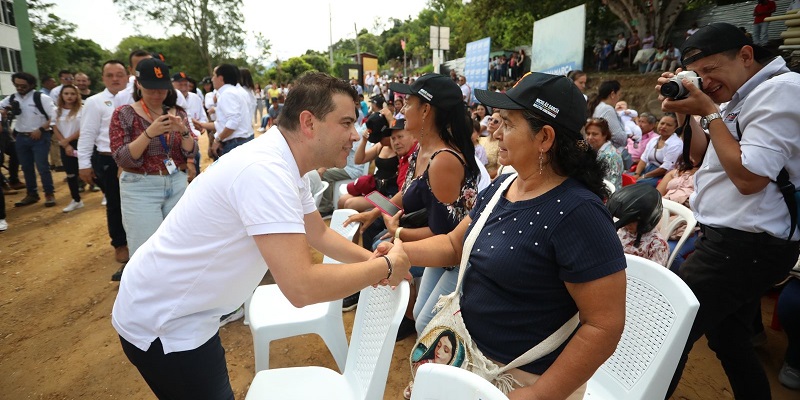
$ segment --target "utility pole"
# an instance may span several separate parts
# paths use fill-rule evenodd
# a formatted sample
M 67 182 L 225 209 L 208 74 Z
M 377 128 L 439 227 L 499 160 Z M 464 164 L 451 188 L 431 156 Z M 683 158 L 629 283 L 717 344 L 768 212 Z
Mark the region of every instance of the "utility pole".
M 331 68 L 332 69 L 334 65 L 333 52 L 333 47 L 332 26 L 332 16 L 331 5 L 329 2 L 329 39 L 330 43 L 329 48 L 329 61 Z

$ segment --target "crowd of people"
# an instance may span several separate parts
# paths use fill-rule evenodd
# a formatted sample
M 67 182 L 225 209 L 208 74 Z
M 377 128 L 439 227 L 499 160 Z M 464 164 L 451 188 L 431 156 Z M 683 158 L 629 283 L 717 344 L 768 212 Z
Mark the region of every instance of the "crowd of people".
M 163 56 L 137 49 L 126 63 L 111 59 L 102 66 L 103 93 L 87 93 L 86 74 L 62 71 L 58 87 L 50 77 L 38 92 L 35 77 L 22 71 L 12 76 L 18 93 L 0 101 L 4 122 L 14 115 L 14 156 L 3 191 L 27 190 L 17 207 L 39 203 L 39 178 L 47 207 L 55 206 L 51 150 L 55 145 L 72 199 L 62 212 L 84 208 L 81 193 L 96 186 L 105 194 L 108 232 L 120 268 L 111 278 L 121 281 L 111 317 L 125 354 L 159 398 L 233 398 L 218 327 L 242 317 L 244 303 L 269 269 L 285 296 L 296 306 L 343 298 L 343 311 L 357 307 L 359 290 L 371 285 L 395 285 L 409 279 L 413 290 L 397 339 L 426 333 L 440 297 L 460 288 L 463 321 L 482 356 L 501 366 L 510 363 L 579 315 L 580 326 L 542 357 L 512 370 L 512 397 L 582 398 L 588 379 L 615 350 L 625 323 L 625 252 L 652 260 L 682 277 L 700 301 L 700 308 L 667 397 L 675 390 L 693 343 L 704 334 L 726 370 L 736 398 L 769 398 L 769 383 L 751 344 L 761 295 L 785 278 L 798 258 L 800 236 L 779 188 L 771 182 L 783 170 L 793 179 L 800 175 L 800 145 L 791 134 L 800 126 L 800 116 L 793 104 L 800 91 L 800 76 L 733 25 L 719 23 L 696 29 L 670 57 L 655 58 L 659 86 L 669 82 L 678 66 L 697 72 L 704 80 L 702 91 L 685 79 L 686 99 L 662 98 L 663 116 L 638 111 L 624 100 L 622 84 L 613 80 L 600 82 L 595 93 L 585 94 L 587 74 L 575 70 L 567 76 L 514 72 L 495 76 L 518 81 L 506 92 L 470 89 L 462 76 L 430 74 L 402 79 L 367 74 L 362 81 L 338 79 L 324 73 L 307 73 L 290 84 L 272 82 L 262 89 L 246 69 L 222 63 L 199 86 L 182 71 L 172 73 Z M 797 323 L 798 285 L 790 279 L 778 304 L 790 344 L 779 379 L 787 387 L 800 388 Z M 682 230 L 669 237 L 660 236 L 663 198 L 692 209 L 699 223 L 670 265 L 666 265 Z M 641 41 L 635 31 L 629 40 L 622 35 L 600 62 L 601 68 L 645 50 L 660 51 L 649 31 Z M 361 223 L 361 247 L 337 235 L 323 221 L 336 207 L 359 210 L 344 223 Z M 334 268 L 312 262 L 308 246 L 347 264 Z M 376 190 L 401 210 L 391 214 L 364 197 Z M 207 156 L 216 162 L 201 172 L 198 136 L 205 134 L 209 140 Z M 316 207 L 310 180 L 331 183 Z M 351 181 L 335 202 L 334 182 Z M 521 51 L 505 68 L 517 68 L 526 56 Z M 419 365 L 431 349 L 424 346 L 412 363 Z M 403 394 L 409 399 L 414 387 L 411 382 Z M 22 167 L 24 185 L 14 169 Z M 454 356 L 438 361 L 453 364 Z

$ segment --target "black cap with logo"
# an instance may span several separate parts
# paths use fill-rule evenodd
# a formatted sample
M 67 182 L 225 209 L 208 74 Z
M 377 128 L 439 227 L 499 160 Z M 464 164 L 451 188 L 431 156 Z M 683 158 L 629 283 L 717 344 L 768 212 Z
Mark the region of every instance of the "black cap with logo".
M 137 82 L 147 89 L 173 89 L 169 75 L 169 67 L 161 60 L 154 58 L 141 60 L 136 67 L 136 78 Z
M 580 132 L 587 119 L 587 102 L 575 84 L 567 77 L 560 75 L 553 75 L 535 72 L 525 74 L 511 89 L 504 93 L 476 89 L 475 93 L 476 97 L 482 104 L 501 109 L 512 110 L 531 110 L 547 123 L 557 125 L 566 129 L 575 139 L 583 139 Z
M 681 49 L 682 59 L 682 65 L 686 66 L 700 59 L 729 50 L 740 49 L 746 45 L 752 46 L 754 53 L 754 58 L 758 61 L 768 59 L 775 56 L 772 52 L 758 45 L 753 44 L 752 39 L 748 38 L 742 30 L 731 24 L 719 22 L 720 23 L 713 23 L 701 28 L 694 34 L 686 39 Z M 698 49 L 699 51 L 689 57 L 685 55 Z
M 389 87 L 392 91 L 405 94 L 411 94 L 419 96 L 422 100 L 438 108 L 447 109 L 464 104 L 461 91 L 458 85 L 448 77 L 443 75 L 432 73 L 428 73 L 417 79 L 412 85 L 408 85 L 399 83 L 391 83 Z
M 188 79 L 188 75 L 187 75 L 183 72 L 179 72 L 175 74 L 173 74 L 171 79 L 173 82 L 180 81 L 184 81 Z

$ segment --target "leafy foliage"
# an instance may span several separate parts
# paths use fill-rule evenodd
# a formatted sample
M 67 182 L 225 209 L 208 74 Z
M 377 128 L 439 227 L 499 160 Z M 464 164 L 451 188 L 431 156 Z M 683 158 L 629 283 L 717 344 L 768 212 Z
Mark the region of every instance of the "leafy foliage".
M 228 59 L 232 56 L 243 57 L 245 47 L 244 32 L 241 26 L 241 22 L 244 18 L 241 12 L 242 0 L 113 0 L 123 18 L 134 23 L 142 23 L 142 18 L 146 18 L 163 26 L 178 28 L 186 35 L 193 40 L 194 47 L 206 67 L 207 75 L 212 73 L 214 64 L 223 59 Z

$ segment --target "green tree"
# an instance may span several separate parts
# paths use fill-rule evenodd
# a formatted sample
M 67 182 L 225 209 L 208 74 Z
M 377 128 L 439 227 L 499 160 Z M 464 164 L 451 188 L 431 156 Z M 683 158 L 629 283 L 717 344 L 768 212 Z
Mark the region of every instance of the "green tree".
M 125 19 L 136 24 L 141 22 L 142 16 L 166 27 L 180 28 L 194 43 L 195 49 L 206 67 L 207 74 L 211 74 L 214 66 L 219 60 L 228 59 L 233 55 L 244 53 L 244 32 L 241 26 L 241 22 L 244 18 L 241 12 L 242 0 L 112 0 L 119 8 L 121 16 Z
M 29 14 L 33 31 L 33 39 L 37 60 L 37 66 L 40 74 L 56 77 L 59 70 L 66 69 L 76 72 L 85 72 L 92 81 L 92 89 L 96 91 L 101 87 L 100 80 L 100 70 L 102 63 L 109 58 L 110 54 L 94 41 L 73 37 L 77 25 L 62 19 L 49 11 L 54 4 L 41 0 L 28 0 Z
M 667 40 L 670 31 L 675 22 L 690 0 L 672 0 L 654 1 L 652 0 L 644 2 L 639 0 L 604 0 L 603 2 L 614 15 L 616 15 L 629 31 L 633 29 L 635 20 L 637 30 L 642 34 L 649 30 L 655 35 L 657 43 L 663 43 Z
M 328 58 L 317 55 L 310 55 L 306 54 L 306 55 L 301 56 L 301 59 L 313 67 L 313 69 L 322 72 L 329 72 L 330 68 Z

